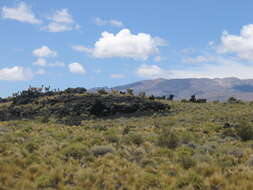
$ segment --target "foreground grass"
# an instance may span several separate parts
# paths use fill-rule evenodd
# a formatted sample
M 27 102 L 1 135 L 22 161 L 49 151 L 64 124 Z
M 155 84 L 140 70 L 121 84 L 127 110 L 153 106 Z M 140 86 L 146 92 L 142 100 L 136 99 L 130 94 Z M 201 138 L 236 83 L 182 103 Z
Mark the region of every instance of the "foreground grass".
M 248 129 L 252 126 L 253 118 L 253 111 L 251 103 L 238 103 L 234 104 L 216 103 L 199 104 L 175 102 L 167 102 L 172 106 L 171 112 L 165 115 L 161 114 L 156 114 L 149 116 L 125 118 L 93 120 L 85 121 L 79 126 L 69 126 L 50 123 L 44 124 L 37 121 L 18 121 L 0 122 L 0 190 L 23 190 L 52 189 L 67 190 L 118 189 L 126 190 L 163 189 L 174 190 L 178 189 L 197 190 L 253 190 L 253 142 Z M 229 123 L 232 127 L 224 127 L 224 123 Z M 248 137 L 242 134 L 246 130 Z

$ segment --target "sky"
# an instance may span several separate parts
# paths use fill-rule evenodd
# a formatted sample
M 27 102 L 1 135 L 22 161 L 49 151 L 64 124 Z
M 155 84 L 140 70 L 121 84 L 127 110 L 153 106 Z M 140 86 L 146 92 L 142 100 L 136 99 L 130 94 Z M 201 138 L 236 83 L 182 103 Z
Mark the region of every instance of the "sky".
M 213 78 L 236 77 L 243 79 L 253 78 L 253 0 L 247 0 L 240 1 L 222 0 L 137 0 L 120 1 L 116 0 L 77 0 L 73 1 L 53 0 L 0 0 L 0 97 L 6 97 L 17 91 L 33 86 L 49 85 L 53 88 L 84 87 L 88 88 L 121 85 L 141 80 L 160 78 Z

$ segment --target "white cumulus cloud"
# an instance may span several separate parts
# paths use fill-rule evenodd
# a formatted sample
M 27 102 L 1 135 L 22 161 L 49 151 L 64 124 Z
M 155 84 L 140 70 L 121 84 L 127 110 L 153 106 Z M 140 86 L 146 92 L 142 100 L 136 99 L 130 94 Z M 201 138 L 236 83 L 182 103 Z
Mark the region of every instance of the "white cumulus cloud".
M 65 65 L 65 63 L 63 62 L 58 61 L 56 62 L 48 63 L 48 61 L 44 58 L 38 58 L 33 64 L 40 67 L 44 67 L 48 66 L 53 67 L 64 67 Z
M 157 37 L 153 37 L 149 34 L 144 33 L 132 34 L 130 30 L 126 29 L 122 29 L 119 33 L 115 34 L 107 32 L 103 32 L 101 38 L 95 43 L 94 48 L 80 48 L 79 46 L 79 50 L 83 51 L 90 54 L 95 57 L 100 58 L 109 58 L 116 57 L 129 58 L 146 60 L 152 55 L 159 54 L 159 50 L 158 47 L 166 45 L 166 42 L 162 39 Z
M 46 59 L 42 58 L 38 58 L 33 64 L 37 66 L 39 66 L 43 67 L 47 65 L 47 63 Z
M 46 46 L 41 46 L 43 47 L 33 50 L 33 55 L 39 57 L 53 57 L 57 56 L 57 52 L 52 50 Z
M 22 2 L 16 7 L 8 7 L 4 6 L 2 9 L 2 18 L 7 19 L 11 19 L 16 20 L 20 22 L 24 22 L 32 24 L 38 24 L 42 23 L 42 21 L 36 18 L 35 14 L 32 11 L 30 7 L 23 2 Z
M 42 28 L 40 29 L 45 30 L 49 32 L 58 32 L 71 31 L 73 29 L 72 26 L 66 24 L 54 22 L 52 22 L 47 25 L 42 27 Z
M 22 81 L 31 80 L 33 78 L 33 74 L 31 70 L 28 68 L 26 68 L 18 66 L 13 66 L 15 67 L 8 68 L 4 68 L 0 69 L 0 80 L 5 81 Z
M 82 74 L 86 73 L 86 71 L 84 67 L 79 63 L 77 62 L 75 62 L 68 65 L 68 67 L 70 72 L 77 74 Z
M 243 26 L 240 32 L 240 35 L 234 35 L 227 33 L 229 32 L 224 32 L 221 38 L 221 43 L 219 47 L 218 48 L 218 52 L 221 53 L 232 53 L 236 54 L 239 58 L 250 61 L 253 61 L 253 24 L 251 24 Z
M 122 21 L 117 20 L 113 19 L 109 20 L 105 20 L 99 17 L 98 17 L 94 20 L 97 26 L 98 25 L 100 26 L 109 25 L 117 27 L 123 27 L 124 25 Z
M 62 10 L 58 10 L 51 16 L 47 17 L 47 18 L 50 22 L 49 21 L 48 25 L 41 27 L 41 29 L 50 32 L 59 32 L 70 31 L 75 29 L 79 29 L 81 27 L 77 24 L 76 24 L 74 20 L 72 15 L 70 14 L 68 9 L 60 9 Z
M 142 65 L 137 69 L 137 73 L 140 77 L 147 78 L 161 78 L 165 77 L 166 79 L 168 72 L 160 68 L 159 66 L 155 65 L 148 65 L 144 64 Z
M 61 9 L 63 10 L 58 10 L 49 18 L 55 22 L 62 23 L 73 23 L 74 21 L 71 14 L 69 13 L 68 9 Z
M 92 49 L 86 47 L 81 45 L 75 45 L 77 46 L 72 46 L 72 49 L 76 51 L 86 53 L 90 53 L 91 54 L 92 53 Z

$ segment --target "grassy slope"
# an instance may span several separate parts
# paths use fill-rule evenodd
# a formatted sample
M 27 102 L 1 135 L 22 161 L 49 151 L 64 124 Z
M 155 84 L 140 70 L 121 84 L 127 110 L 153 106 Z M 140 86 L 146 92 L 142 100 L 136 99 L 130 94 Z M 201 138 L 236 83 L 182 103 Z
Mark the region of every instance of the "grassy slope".
M 156 114 L 152 116 L 84 121 L 81 126 L 69 126 L 53 124 L 45 124 L 34 121 L 18 121 L 0 122 L 0 190 L 13 190 L 58 189 L 62 190 L 105 189 L 126 189 L 130 190 L 153 189 L 159 189 L 234 190 L 253 190 L 253 140 L 245 141 L 224 135 L 227 129 L 222 128 L 225 122 L 234 123 L 243 120 L 252 123 L 253 108 L 249 103 L 234 104 L 216 103 L 198 104 L 174 102 L 168 104 L 172 106 L 171 114 L 165 115 Z

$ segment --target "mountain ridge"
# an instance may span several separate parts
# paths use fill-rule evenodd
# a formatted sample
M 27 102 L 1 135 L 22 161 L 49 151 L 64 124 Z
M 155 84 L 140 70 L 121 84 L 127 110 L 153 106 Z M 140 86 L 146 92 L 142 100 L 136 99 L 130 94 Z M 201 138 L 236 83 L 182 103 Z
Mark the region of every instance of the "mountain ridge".
M 208 78 L 197 78 L 175 79 L 166 79 L 162 78 L 146 80 L 138 81 L 133 83 L 112 87 L 118 90 L 123 91 L 129 88 L 133 89 L 135 93 L 145 92 L 147 95 L 164 96 L 169 96 L 170 94 L 174 94 L 176 99 L 188 99 L 191 95 L 195 94 L 198 98 L 205 98 L 210 101 L 216 100 L 225 101 L 230 97 L 234 97 L 246 101 L 253 101 L 253 79 L 241 79 L 233 77 L 227 78 L 216 78 L 212 79 Z

